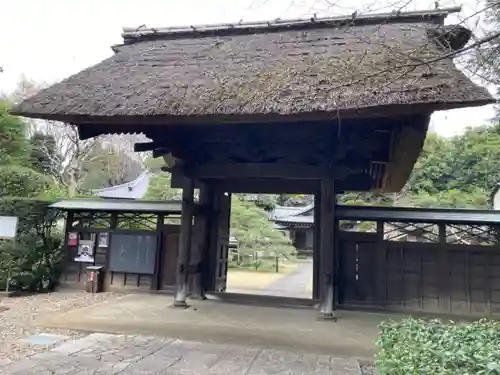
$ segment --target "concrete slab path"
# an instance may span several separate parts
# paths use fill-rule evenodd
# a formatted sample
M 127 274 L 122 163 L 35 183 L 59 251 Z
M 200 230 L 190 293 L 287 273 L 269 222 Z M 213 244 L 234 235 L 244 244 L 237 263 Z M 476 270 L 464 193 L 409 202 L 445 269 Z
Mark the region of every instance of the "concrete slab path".
M 270 349 L 331 355 L 336 357 L 372 359 L 376 349 L 374 344 L 378 333 L 377 327 L 381 320 L 388 319 L 389 315 L 342 311 L 338 312 L 338 322 L 320 320 L 316 308 L 291 308 L 269 307 L 212 301 L 191 301 L 190 309 L 177 309 L 171 307 L 173 297 L 162 295 L 137 295 L 126 296 L 88 308 L 84 308 L 62 313 L 56 313 L 39 323 L 46 328 L 61 328 L 95 332 L 140 335 L 151 335 L 177 338 L 182 340 L 241 345 L 250 345 Z
M 360 365 L 356 360 L 337 358 L 327 355 L 308 354 L 286 351 L 264 349 L 249 345 L 244 346 L 240 345 L 205 343 L 166 338 L 104 334 L 97 333 L 75 341 L 62 344 L 48 352 L 39 354 L 21 361 L 0 365 L 0 373 L 4 375 L 38 375 L 42 374 L 63 375 L 114 375 L 179 374 L 202 375 L 278 375 L 361 375 Z

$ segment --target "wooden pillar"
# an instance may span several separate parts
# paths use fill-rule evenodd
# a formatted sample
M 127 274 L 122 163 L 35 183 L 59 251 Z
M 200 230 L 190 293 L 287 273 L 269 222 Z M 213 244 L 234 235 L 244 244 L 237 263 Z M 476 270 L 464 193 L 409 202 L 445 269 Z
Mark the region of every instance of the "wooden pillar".
M 216 190 L 212 192 L 208 205 L 207 214 L 207 247 L 203 261 L 203 282 L 206 291 L 215 291 L 215 279 L 217 263 L 217 250 L 218 240 L 219 218 L 219 208 L 220 192 Z
M 154 269 L 153 280 L 151 284 L 151 290 L 159 290 L 161 273 L 160 265 L 161 265 L 163 245 L 162 240 L 163 240 L 162 236 L 162 232 L 164 223 L 164 214 L 160 213 L 157 213 L 156 230 L 157 240 L 157 244 L 155 258 L 155 265 Z
M 384 240 L 385 233 L 384 222 L 382 221 L 377 221 L 377 242 L 375 247 L 376 251 L 375 270 L 374 274 L 376 279 L 374 283 L 375 284 L 377 300 L 376 303 L 380 306 L 384 306 L 387 302 L 387 294 L 386 265 L 387 253 L 386 248 L 386 244 Z
M 187 307 L 186 301 L 188 290 L 188 269 L 190 257 L 192 234 L 193 208 L 194 188 L 193 179 L 187 179 L 187 183 L 183 190 L 182 201 L 181 226 L 180 230 L 176 277 L 176 291 L 173 306 L 178 307 Z
M 218 291 L 226 291 L 227 283 L 228 260 L 229 248 L 230 227 L 231 205 L 231 193 L 222 193 L 219 203 L 219 224 L 217 248 L 217 261 L 216 276 L 215 289 Z
M 335 257 L 336 253 L 335 238 L 335 207 L 336 203 L 335 186 L 334 178 L 326 178 L 321 180 L 320 215 L 320 249 L 321 281 L 322 284 L 321 291 L 320 312 L 323 319 L 336 319 L 334 312 L 336 308 L 336 303 L 335 298 L 336 294 L 335 287 L 336 289 L 335 265 L 336 261 Z
M 319 300 L 321 295 L 320 294 L 320 266 L 321 262 L 320 257 L 320 221 L 321 223 L 320 214 L 321 210 L 320 209 L 321 202 L 320 195 L 320 191 L 317 191 L 314 196 L 314 224 L 313 231 L 314 229 L 313 246 L 313 294 L 312 296 L 314 300 Z
M 208 218 L 211 210 L 212 193 L 212 189 L 204 185 L 200 187 L 199 202 L 199 209 L 194 216 L 193 236 L 191 261 L 190 267 L 193 271 L 191 278 L 190 288 L 191 298 L 200 299 L 205 299 L 205 277 L 203 274 L 205 269 L 204 262 L 207 255 L 209 244 L 209 222 Z
M 66 254 L 68 254 L 69 246 L 68 247 L 69 239 L 69 234 L 72 230 L 72 227 L 74 219 L 74 212 L 70 211 L 67 212 L 64 233 L 64 243 L 63 245 L 66 251 Z
M 230 211 L 231 201 L 231 195 L 217 189 L 213 192 L 211 200 L 211 209 L 209 213 L 207 226 L 209 231 L 208 236 L 208 248 L 206 252 L 206 257 L 204 261 L 204 273 L 205 287 L 207 291 L 220 291 L 225 290 L 227 269 L 227 256 L 229 241 Z
M 68 211 L 67 213 L 64 231 L 64 241 L 63 245 L 64 251 L 64 262 L 72 261 L 72 259 L 70 261 L 69 241 L 69 234 L 73 229 L 74 216 L 74 212 L 72 211 Z M 78 238 L 77 240 L 77 246 L 78 244 Z M 63 271 L 66 272 L 66 270 Z

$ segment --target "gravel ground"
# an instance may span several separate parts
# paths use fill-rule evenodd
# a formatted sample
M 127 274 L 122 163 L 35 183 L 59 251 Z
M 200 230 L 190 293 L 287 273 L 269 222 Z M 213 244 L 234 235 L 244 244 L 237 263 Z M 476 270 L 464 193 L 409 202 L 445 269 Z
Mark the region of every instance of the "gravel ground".
M 20 339 L 43 332 L 64 335 L 69 337 L 69 340 L 86 336 L 86 333 L 75 331 L 55 329 L 48 329 L 37 326 L 39 319 L 56 311 L 67 311 L 72 309 L 86 307 L 102 301 L 117 298 L 118 295 L 109 293 L 91 294 L 78 291 L 73 292 L 59 292 L 26 296 L 5 298 L 0 299 L 0 363 L 5 361 L 14 360 L 18 360 L 46 350 L 50 349 L 50 346 L 42 345 L 44 346 L 31 345 L 21 342 Z M 7 310 L 3 311 L 5 307 Z
M 364 361 L 360 361 L 360 366 L 362 375 L 378 375 L 379 373 L 376 369 L 373 363 L 371 362 Z

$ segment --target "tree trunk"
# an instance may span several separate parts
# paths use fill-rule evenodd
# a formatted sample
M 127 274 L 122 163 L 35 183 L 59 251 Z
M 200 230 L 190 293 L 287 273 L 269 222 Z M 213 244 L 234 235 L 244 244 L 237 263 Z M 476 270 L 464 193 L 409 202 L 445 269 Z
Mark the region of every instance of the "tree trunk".
M 69 175 L 68 188 L 68 193 L 69 197 L 73 197 L 76 195 L 77 191 L 77 185 L 76 172 L 72 171 L 71 171 Z

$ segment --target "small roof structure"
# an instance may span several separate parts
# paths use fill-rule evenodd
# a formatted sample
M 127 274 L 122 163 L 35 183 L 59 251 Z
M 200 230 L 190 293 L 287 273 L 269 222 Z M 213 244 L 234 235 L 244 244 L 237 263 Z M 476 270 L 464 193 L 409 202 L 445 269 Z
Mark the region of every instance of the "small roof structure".
M 200 124 L 222 120 L 230 122 L 274 116 L 288 116 L 324 113 L 328 119 L 333 115 L 347 117 L 407 110 L 404 108 L 425 105 L 429 111 L 482 105 L 494 102 L 486 89 L 477 86 L 458 70 L 446 55 L 464 47 L 472 33 L 461 26 L 443 26 L 444 19 L 450 12 L 458 12 L 458 8 L 418 12 L 398 12 L 341 17 L 163 28 L 124 28 L 123 37 L 124 43 L 113 47 L 114 56 L 36 94 L 16 107 L 13 112 L 18 115 L 64 121 L 80 125 L 81 137 L 86 138 L 108 132 L 134 132 L 146 130 L 155 123 L 169 124 L 195 122 Z M 87 126 L 89 122 L 100 123 L 99 128 Z
M 148 171 L 144 171 L 134 180 L 130 182 L 105 188 L 100 189 L 92 190 L 92 194 L 104 198 L 132 199 L 139 199 L 143 197 L 146 193 L 149 185 L 150 176 Z
M 93 211 L 120 212 L 153 213 L 164 213 L 180 215 L 182 203 L 179 201 L 150 201 L 134 200 L 112 199 L 80 198 L 76 198 L 72 199 L 64 199 L 54 203 L 49 207 L 52 208 L 59 209 L 65 211 Z
M 269 220 L 274 222 L 276 227 L 281 229 L 289 227 L 311 227 L 314 223 L 314 203 L 308 205 L 300 207 L 277 206 L 272 210 L 268 216 Z
M 390 221 L 394 223 L 401 222 L 409 222 L 416 223 L 415 228 L 419 227 L 417 223 L 435 223 L 439 222 L 455 224 L 500 225 L 500 212 L 491 210 L 449 209 L 434 209 L 422 208 L 358 206 L 346 206 L 338 205 L 336 211 L 338 220 L 377 221 L 377 220 Z M 268 218 L 281 227 L 306 226 L 314 226 L 314 203 L 303 207 L 283 207 L 279 206 L 271 212 Z

